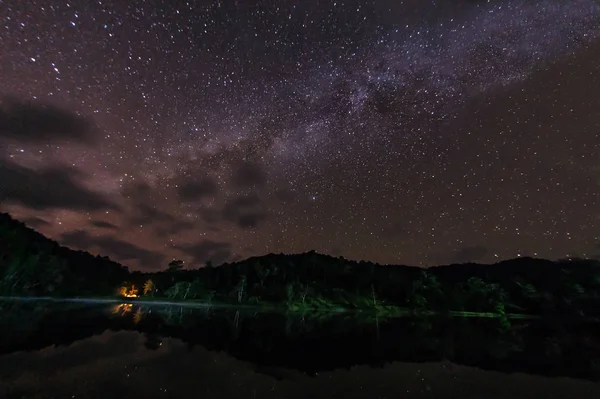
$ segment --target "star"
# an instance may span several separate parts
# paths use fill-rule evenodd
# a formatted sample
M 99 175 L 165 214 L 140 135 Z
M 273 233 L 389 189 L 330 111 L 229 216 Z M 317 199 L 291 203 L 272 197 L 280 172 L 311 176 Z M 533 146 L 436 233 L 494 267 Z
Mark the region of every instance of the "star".
M 19 122 L 0 134 L 0 181 L 29 185 L 25 189 L 6 192 L 0 208 L 18 218 L 38 218 L 57 222 L 40 225 L 40 231 L 59 242 L 75 244 L 74 231 L 104 246 L 102 255 L 112 255 L 117 246 L 142 249 L 140 259 L 123 259 L 130 267 L 147 270 L 148 251 L 156 251 L 156 258 L 194 260 L 183 248 L 192 248 L 221 262 L 267 253 L 316 251 L 389 264 L 429 265 L 457 261 L 493 262 L 518 255 L 551 258 L 597 253 L 600 186 L 596 174 L 599 123 L 594 119 L 597 103 L 600 4 L 592 0 L 563 0 L 430 3 L 404 1 L 299 3 L 256 6 L 217 2 L 206 5 L 162 1 L 159 5 L 73 0 L 66 6 L 40 0 L 33 9 L 16 0 L 5 0 L 0 70 L 0 118 Z

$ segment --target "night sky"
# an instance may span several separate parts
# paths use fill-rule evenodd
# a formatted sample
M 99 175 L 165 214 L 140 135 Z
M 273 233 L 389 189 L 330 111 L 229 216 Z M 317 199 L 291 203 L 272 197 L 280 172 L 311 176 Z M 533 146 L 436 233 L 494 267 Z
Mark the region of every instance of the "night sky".
M 554 259 L 570 256 L 597 257 L 600 251 L 600 5 L 595 0 L 501 1 L 305 1 L 293 0 L 188 2 L 182 1 L 0 0 L 0 208 L 62 244 L 111 257 L 133 268 L 156 270 L 175 257 L 194 267 L 269 253 L 315 251 L 348 258 L 417 265 L 472 261 L 492 262 L 521 255 Z

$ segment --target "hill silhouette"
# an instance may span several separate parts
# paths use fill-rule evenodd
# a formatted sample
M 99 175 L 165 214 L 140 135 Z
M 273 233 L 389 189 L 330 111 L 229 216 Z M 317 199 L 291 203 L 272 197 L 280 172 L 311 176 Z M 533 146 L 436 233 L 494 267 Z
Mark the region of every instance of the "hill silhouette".
M 107 258 L 69 249 L 46 237 L 2 212 L 0 218 L 0 295 L 77 296 L 111 296 L 120 295 L 184 301 L 190 300 L 241 305 L 281 306 L 297 311 L 336 310 L 342 309 L 375 310 L 380 313 L 395 314 L 403 311 L 422 312 L 483 312 L 506 318 L 506 314 L 555 315 L 574 317 L 598 317 L 600 310 L 600 262 L 593 260 L 580 259 L 555 261 L 529 258 L 517 258 L 490 265 L 473 263 L 438 266 L 426 269 L 397 265 L 381 265 L 364 261 L 358 262 L 312 252 L 291 255 L 271 254 L 213 267 L 210 262 L 195 269 L 184 269 L 182 261 L 173 261 L 160 272 L 147 273 L 133 271 Z
M 104 295 L 108 292 L 112 292 L 129 274 L 128 268 L 106 257 L 94 256 L 87 252 L 74 250 L 60 245 L 5 213 L 0 213 L 0 295 L 50 295 L 61 296 Z

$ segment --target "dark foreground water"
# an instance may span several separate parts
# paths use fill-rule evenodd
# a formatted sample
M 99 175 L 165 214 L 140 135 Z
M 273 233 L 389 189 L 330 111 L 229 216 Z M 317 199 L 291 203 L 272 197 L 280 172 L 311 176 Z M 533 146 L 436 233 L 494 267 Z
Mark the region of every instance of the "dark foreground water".
M 600 398 L 600 328 L 597 324 L 554 320 L 516 321 L 507 329 L 496 319 L 452 318 L 407 318 L 383 320 L 371 315 L 292 315 L 230 310 L 200 309 L 161 305 L 61 303 L 45 301 L 0 301 L 0 398 L 294 398 Z

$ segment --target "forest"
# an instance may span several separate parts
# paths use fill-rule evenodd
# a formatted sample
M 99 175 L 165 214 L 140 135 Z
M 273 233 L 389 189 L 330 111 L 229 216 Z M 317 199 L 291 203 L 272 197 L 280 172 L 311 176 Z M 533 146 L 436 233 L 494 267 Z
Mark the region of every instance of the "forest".
M 186 268 L 182 261 L 173 260 L 162 271 L 149 273 L 134 271 L 108 258 L 69 249 L 27 227 L 7 214 L 0 212 L 0 296 L 105 297 L 126 297 L 136 301 L 193 301 L 218 305 L 275 307 L 298 312 L 337 311 L 371 311 L 390 316 L 406 313 L 449 313 L 487 315 L 503 318 L 527 315 L 595 318 L 600 316 L 600 261 L 584 259 L 572 259 L 556 261 L 528 258 L 507 260 L 491 265 L 469 263 L 423 268 L 394 265 L 383 265 L 362 261 L 358 262 L 312 252 L 291 255 L 272 254 L 214 267 L 210 261 L 194 269 Z

